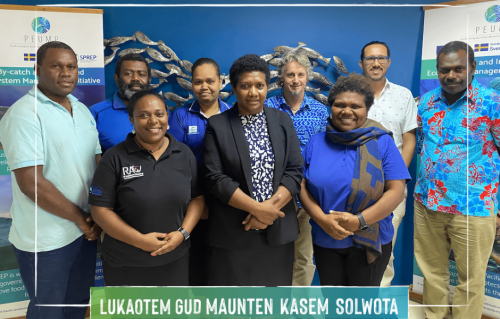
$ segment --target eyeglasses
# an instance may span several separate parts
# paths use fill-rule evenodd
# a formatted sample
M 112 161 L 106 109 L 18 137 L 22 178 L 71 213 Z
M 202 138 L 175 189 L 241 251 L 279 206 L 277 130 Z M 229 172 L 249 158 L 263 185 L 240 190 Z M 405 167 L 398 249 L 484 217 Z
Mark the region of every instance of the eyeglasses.
M 390 58 L 387 56 L 381 56 L 377 57 L 369 56 L 362 59 L 366 62 L 366 64 L 370 65 L 374 63 L 376 59 L 381 64 L 386 64 L 387 62 Z

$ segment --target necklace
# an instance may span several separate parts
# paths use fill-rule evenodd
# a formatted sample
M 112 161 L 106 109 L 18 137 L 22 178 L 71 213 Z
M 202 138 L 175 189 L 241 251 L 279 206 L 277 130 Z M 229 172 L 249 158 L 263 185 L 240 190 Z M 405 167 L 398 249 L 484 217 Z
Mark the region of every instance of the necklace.
M 143 149 L 152 154 L 153 153 L 159 150 L 163 147 L 165 140 L 165 138 L 163 138 L 162 143 L 160 147 L 154 150 L 149 150 L 145 148 L 138 142 L 136 138 L 134 138 L 135 142 Z

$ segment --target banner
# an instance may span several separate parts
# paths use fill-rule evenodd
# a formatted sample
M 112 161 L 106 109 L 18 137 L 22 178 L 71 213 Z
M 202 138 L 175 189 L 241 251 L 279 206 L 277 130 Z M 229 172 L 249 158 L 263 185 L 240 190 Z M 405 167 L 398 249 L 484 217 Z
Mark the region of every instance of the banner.
M 420 90 L 420 96 L 439 86 L 436 67 L 436 59 L 437 53 L 442 46 L 449 42 L 459 40 L 467 43 L 473 48 L 477 65 L 474 77 L 480 83 L 500 90 L 500 0 L 482 3 L 428 10 L 425 13 Z M 499 230 L 500 226 L 497 219 L 497 237 L 494 243 L 493 250 L 487 267 L 485 293 L 485 300 L 483 314 L 500 319 L 500 241 Z M 414 262 L 413 281 L 413 291 L 422 294 L 423 290 L 423 279 L 422 274 L 416 262 Z M 458 275 L 452 251 L 450 254 L 450 290 L 452 296 L 454 287 L 458 284 Z M 420 160 L 418 155 L 418 164 Z
M 104 63 L 103 48 L 103 23 L 102 10 L 86 9 L 77 9 L 7 5 L 0 5 L 0 28 L 3 32 L 0 41 L 0 119 L 10 106 L 33 88 L 36 78 L 34 71 L 37 50 L 42 44 L 52 41 L 60 41 L 70 45 L 77 55 L 79 70 L 79 78 L 77 87 L 72 94 L 86 105 L 90 106 L 105 99 Z M 11 174 L 6 162 L 5 155 L 0 145 L 0 305 L 0 318 L 8 318 L 26 315 L 28 297 L 20 276 L 16 259 L 11 245 L 8 239 L 9 232 L 12 221 L 10 213 L 10 208 L 12 201 Z
M 99 319 L 138 318 L 144 319 L 151 318 L 177 318 L 181 319 L 198 318 L 272 318 L 276 319 L 303 318 L 334 318 L 338 319 L 349 318 L 381 318 L 388 319 L 393 318 L 408 319 L 408 287 L 390 287 L 386 288 L 372 287 L 271 287 L 199 287 L 195 288 L 183 287 L 170 288 L 164 287 L 103 287 L 91 289 L 91 318 Z

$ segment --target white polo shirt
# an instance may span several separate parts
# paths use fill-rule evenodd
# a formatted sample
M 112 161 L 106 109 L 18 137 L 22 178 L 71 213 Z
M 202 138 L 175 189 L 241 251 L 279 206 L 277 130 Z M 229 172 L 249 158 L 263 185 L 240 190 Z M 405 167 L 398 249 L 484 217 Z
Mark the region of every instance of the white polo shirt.
M 386 79 L 385 85 L 378 99 L 375 99 L 374 103 L 368 113 L 368 118 L 376 121 L 382 124 L 384 127 L 393 132 L 394 141 L 400 153 L 402 152 L 403 141 L 402 134 L 417 128 L 417 107 L 411 92 L 406 88 L 390 82 Z
M 0 142 L 3 147 L 10 170 L 39 165 L 43 165 L 43 174 L 66 198 L 89 213 L 88 192 L 96 166 L 95 155 L 101 153 L 95 121 L 87 107 L 70 94 L 68 98 L 72 106 L 72 116 L 64 107 L 48 98 L 34 86 L 27 94 L 13 104 L 0 121 Z M 54 250 L 67 245 L 83 234 L 81 230 L 74 222 L 64 219 L 37 207 L 37 216 L 35 224 L 35 203 L 22 193 L 12 172 L 13 203 L 11 208 L 12 222 L 9 237 L 10 242 L 21 251 L 35 252 L 35 233 L 36 235 L 36 251 L 40 252 Z

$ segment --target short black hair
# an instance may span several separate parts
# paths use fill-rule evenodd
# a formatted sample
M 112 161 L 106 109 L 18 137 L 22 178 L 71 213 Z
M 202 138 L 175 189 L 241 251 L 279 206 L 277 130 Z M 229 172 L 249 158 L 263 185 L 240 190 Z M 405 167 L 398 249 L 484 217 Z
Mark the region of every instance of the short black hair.
M 377 44 L 385 46 L 387 50 L 387 55 L 390 59 L 390 50 L 388 46 L 385 42 L 377 41 L 371 41 L 364 46 L 361 51 L 360 60 L 364 60 L 362 59 L 366 56 L 364 56 L 364 52 L 365 48 L 371 45 L 373 45 Z
M 262 59 L 258 55 L 254 54 L 247 54 L 235 60 L 229 71 L 231 86 L 235 87 L 237 84 L 242 73 L 257 71 L 262 72 L 265 76 L 266 84 L 268 85 L 270 81 L 270 72 L 269 65 Z
M 72 48 L 68 45 L 63 42 L 57 41 L 52 41 L 44 44 L 38 48 L 36 56 L 36 61 L 37 65 L 42 65 L 43 59 L 44 59 L 48 49 L 52 48 L 57 49 L 64 49 L 72 51 L 75 56 L 75 58 L 77 58 L 76 54 Z
M 118 60 L 116 65 L 115 68 L 115 73 L 119 78 L 121 68 L 124 61 L 137 61 L 145 63 L 146 66 L 148 71 L 148 78 L 151 78 L 151 68 L 149 64 L 144 57 L 139 54 L 131 53 L 126 55 L 125 55 Z
M 167 106 L 165 101 L 163 97 L 156 92 L 152 90 L 146 90 L 144 91 L 140 91 L 134 94 L 131 98 L 127 106 L 127 110 L 130 117 L 133 117 L 133 113 L 137 102 L 144 97 L 149 96 L 149 95 L 154 96 L 161 100 L 164 105 L 166 110 L 167 110 Z
M 335 101 L 336 96 L 342 93 L 347 92 L 353 92 L 361 94 L 364 98 L 365 105 L 368 112 L 374 102 L 375 97 L 367 78 L 359 74 L 352 74 L 347 76 L 340 76 L 329 92 L 328 99 L 328 103 L 331 107 Z
M 437 54 L 436 62 L 436 66 L 439 66 L 439 58 L 441 54 L 445 55 L 458 52 L 459 50 L 463 50 L 467 53 L 468 51 L 468 62 L 470 67 L 474 63 L 475 59 L 474 51 L 471 46 L 464 42 L 460 41 L 453 41 L 446 44 L 442 47 L 440 49 Z
M 217 77 L 220 78 L 220 70 L 219 66 L 216 61 L 210 58 L 198 58 L 194 63 L 191 69 L 191 74 L 194 74 L 196 68 L 200 66 L 205 64 L 209 64 L 213 66 L 216 69 Z

